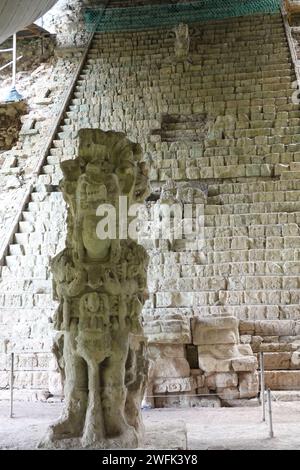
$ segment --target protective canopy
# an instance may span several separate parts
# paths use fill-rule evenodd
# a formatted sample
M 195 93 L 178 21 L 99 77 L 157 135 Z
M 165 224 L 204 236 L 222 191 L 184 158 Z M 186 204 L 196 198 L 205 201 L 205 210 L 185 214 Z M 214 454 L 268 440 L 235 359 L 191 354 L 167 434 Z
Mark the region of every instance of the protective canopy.
M 31 24 L 47 12 L 58 0 L 0 0 L 0 44 L 13 34 L 18 31 L 30 25 Z

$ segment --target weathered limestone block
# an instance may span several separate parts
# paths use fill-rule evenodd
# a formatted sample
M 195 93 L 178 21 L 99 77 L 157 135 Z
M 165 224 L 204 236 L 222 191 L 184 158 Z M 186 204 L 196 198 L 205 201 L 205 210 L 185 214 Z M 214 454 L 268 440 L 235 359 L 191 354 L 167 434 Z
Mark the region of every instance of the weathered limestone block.
M 259 389 L 259 382 L 258 375 L 257 371 L 254 371 L 250 372 L 245 372 L 239 373 L 239 386 L 240 398 L 252 398 L 256 396 L 257 396 Z
M 191 406 L 191 404 L 195 398 L 189 396 L 196 394 L 196 380 L 192 377 L 188 377 L 186 378 L 177 378 L 157 379 L 154 384 L 153 392 L 155 396 L 154 402 L 155 406 L 159 408 L 170 407 L 182 407 Z
M 155 376 L 159 378 L 180 377 L 189 377 L 190 369 L 187 361 L 183 358 L 173 358 L 171 359 L 158 359 L 155 364 Z
M 228 387 L 226 388 L 217 388 L 216 391 L 221 399 L 224 400 L 232 400 L 239 399 L 240 397 L 240 393 L 237 387 Z
M 194 381 L 192 377 L 186 377 L 184 378 L 173 378 L 159 379 L 155 381 L 153 391 L 155 394 L 168 393 L 191 392 L 194 386 Z
M 158 317 L 157 319 L 149 320 L 145 323 L 144 330 L 149 343 L 162 343 L 187 344 L 191 343 L 191 335 L 190 322 L 189 318 L 184 317 L 179 314 L 174 314 L 170 315 L 167 314 L 163 317 Z
M 198 345 L 198 351 L 199 367 L 204 373 L 204 380 L 202 375 L 200 381 L 198 388 L 206 387 L 217 392 L 222 399 L 235 399 L 240 398 L 241 390 L 244 398 L 248 392 L 248 396 L 255 396 L 254 387 L 251 380 L 256 383 L 254 378 L 258 364 L 256 358 L 253 354 L 250 344 L 241 344 L 239 336 L 239 321 L 234 317 L 222 316 L 224 317 L 214 317 L 192 318 L 192 329 L 193 343 Z M 246 389 L 249 383 L 249 390 Z
M 290 368 L 291 358 L 291 353 L 289 352 L 272 352 L 268 353 L 264 353 L 264 366 L 265 370 L 271 370 L 288 369 Z
M 148 347 L 148 355 L 149 365 L 148 380 L 143 405 L 145 407 L 154 407 L 155 401 L 154 396 L 157 388 L 157 384 L 165 383 L 164 380 L 175 380 L 175 383 L 178 384 L 178 380 L 190 378 L 190 367 L 185 355 L 185 349 L 183 344 L 150 344 Z
M 253 355 L 250 345 L 212 345 L 210 346 L 198 346 L 199 368 L 207 373 L 220 372 L 227 372 L 233 369 L 234 370 L 243 367 L 243 370 L 253 370 L 256 365 L 256 361 L 252 359 Z
M 192 319 L 192 330 L 193 344 L 199 345 L 230 344 L 238 344 L 239 340 L 238 324 L 238 320 L 233 317 L 215 317 L 211 318 L 198 318 Z
M 265 371 L 265 381 L 266 387 L 268 387 L 272 390 L 300 390 L 300 371 L 296 370 L 292 370 L 290 371 Z
M 246 371 L 252 371 L 256 370 L 258 366 L 257 359 L 253 356 L 244 356 L 246 357 L 241 357 L 232 360 L 232 364 L 233 370 L 237 372 Z
M 272 320 L 268 321 L 255 321 L 255 335 L 260 336 L 284 336 L 293 335 L 295 332 L 295 322 L 290 320 Z
M 238 383 L 238 377 L 237 373 L 233 372 L 230 372 L 226 373 L 217 373 L 209 375 L 206 377 L 205 382 L 209 389 L 224 388 L 237 387 Z
M 60 302 L 56 315 L 55 326 L 60 332 L 54 350 L 64 379 L 65 397 L 65 408 L 62 418 L 51 427 L 41 446 L 60 448 L 72 447 L 99 448 L 133 448 L 139 446 L 143 429 L 140 412 L 140 404 L 143 396 L 147 371 L 147 363 L 145 353 L 145 341 L 141 324 L 141 311 L 147 294 L 146 288 L 148 256 L 144 248 L 131 239 L 119 239 L 119 230 L 122 214 L 117 210 L 120 196 L 126 197 L 128 205 L 142 201 L 148 191 L 146 170 L 141 160 L 141 148 L 127 139 L 125 134 L 98 130 L 84 129 L 79 132 L 79 157 L 74 160 L 65 161 L 62 165 L 64 176 L 61 187 L 68 206 L 67 234 L 66 249 L 57 255 L 52 262 L 55 298 Z M 116 230 L 105 236 L 98 230 L 105 214 L 98 211 L 102 204 L 113 208 L 115 216 L 107 224 L 112 223 Z

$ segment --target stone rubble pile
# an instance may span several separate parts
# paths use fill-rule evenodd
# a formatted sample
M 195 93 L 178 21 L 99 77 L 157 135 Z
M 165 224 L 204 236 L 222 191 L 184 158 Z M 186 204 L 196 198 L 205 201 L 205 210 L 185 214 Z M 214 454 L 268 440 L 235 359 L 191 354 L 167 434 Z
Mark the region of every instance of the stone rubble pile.
M 22 115 L 26 114 L 27 107 L 25 102 L 14 103 L 0 104 L 0 151 L 5 151 L 11 149 L 14 144 L 18 141 L 19 133 L 22 126 L 21 119 Z

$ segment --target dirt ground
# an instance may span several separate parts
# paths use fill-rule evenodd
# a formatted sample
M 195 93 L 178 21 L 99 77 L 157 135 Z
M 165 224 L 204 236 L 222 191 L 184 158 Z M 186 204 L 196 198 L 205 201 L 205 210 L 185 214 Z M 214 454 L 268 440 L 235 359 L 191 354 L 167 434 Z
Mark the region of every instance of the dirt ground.
M 273 404 L 274 431 L 275 435 L 274 439 L 269 438 L 268 420 L 263 424 L 261 417 L 261 409 L 257 407 L 235 408 L 200 408 L 178 409 L 157 409 L 143 412 L 144 420 L 147 429 L 146 446 L 153 449 L 162 447 L 162 435 L 165 435 L 165 445 L 173 441 L 170 435 L 178 430 L 178 436 L 181 432 L 181 441 L 185 423 L 187 434 L 188 449 L 212 450 L 265 449 L 296 449 L 300 450 L 300 402 L 278 402 Z M 9 403 L 3 400 L 0 404 L 0 449 L 35 449 L 45 432 L 48 425 L 60 415 L 62 405 L 24 402 L 16 402 L 14 419 L 9 419 Z

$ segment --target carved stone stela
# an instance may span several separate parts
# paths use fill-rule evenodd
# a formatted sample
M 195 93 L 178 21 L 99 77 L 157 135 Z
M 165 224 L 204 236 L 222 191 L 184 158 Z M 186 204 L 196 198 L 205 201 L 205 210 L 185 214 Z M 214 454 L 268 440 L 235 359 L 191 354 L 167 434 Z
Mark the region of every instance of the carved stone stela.
M 189 57 L 190 43 L 189 27 L 188 24 L 183 23 L 179 23 L 174 30 L 176 38 L 175 41 L 175 59 L 181 61 L 188 60 Z
M 126 196 L 130 205 L 144 200 L 148 193 L 147 171 L 141 159 L 141 147 L 129 141 L 123 133 L 84 129 L 79 132 L 79 158 L 61 163 L 64 176 L 61 187 L 68 206 L 67 237 L 66 248 L 52 260 L 55 298 L 60 302 L 54 326 L 59 330 L 54 349 L 64 378 L 65 394 L 65 409 L 59 421 L 50 428 L 46 437 L 42 443 L 41 447 L 132 448 L 140 446 L 143 430 L 140 412 L 140 406 L 144 392 L 147 373 L 147 362 L 145 358 L 145 343 L 140 318 L 146 296 L 148 256 L 144 248 L 131 239 L 99 239 L 96 230 L 100 218 L 95 214 L 100 204 L 109 204 L 118 209 L 119 196 Z M 118 235 L 119 215 L 117 210 L 117 231 Z

